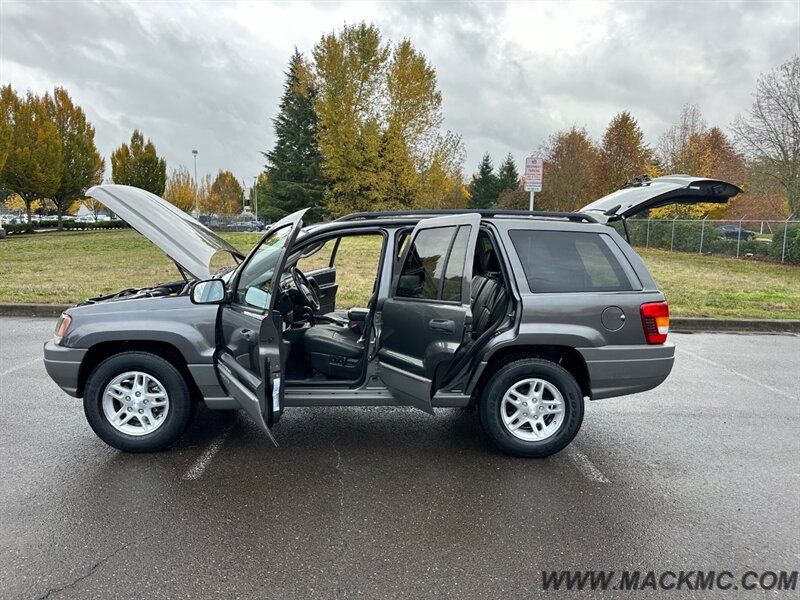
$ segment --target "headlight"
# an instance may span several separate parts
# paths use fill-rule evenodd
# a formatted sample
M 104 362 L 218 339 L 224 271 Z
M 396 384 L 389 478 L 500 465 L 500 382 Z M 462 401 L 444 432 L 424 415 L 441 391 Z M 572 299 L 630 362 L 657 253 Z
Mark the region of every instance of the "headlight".
M 71 324 L 72 320 L 71 316 L 66 314 L 62 314 L 59 319 L 56 325 L 54 336 L 54 344 L 60 344 L 63 337 L 67 332 Z

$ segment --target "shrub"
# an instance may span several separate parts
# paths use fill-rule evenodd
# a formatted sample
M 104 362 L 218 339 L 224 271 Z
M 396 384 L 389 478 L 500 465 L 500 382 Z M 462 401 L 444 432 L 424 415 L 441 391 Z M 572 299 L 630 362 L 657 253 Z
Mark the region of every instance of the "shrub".
M 787 236 L 785 254 L 785 261 L 793 263 L 800 263 L 800 224 L 790 224 L 786 230 Z M 770 247 L 769 255 L 780 262 L 783 253 L 784 237 L 784 229 L 782 226 L 774 233 Z
M 2 226 L 8 235 L 16 234 L 29 233 L 33 233 L 35 227 L 31 224 L 6 224 Z

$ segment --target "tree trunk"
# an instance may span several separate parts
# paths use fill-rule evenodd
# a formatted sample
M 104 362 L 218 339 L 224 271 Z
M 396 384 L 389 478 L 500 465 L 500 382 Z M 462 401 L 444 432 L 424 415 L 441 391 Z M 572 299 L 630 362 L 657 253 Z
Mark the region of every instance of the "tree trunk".
M 32 229 L 32 212 L 31 207 L 33 200 L 29 200 L 23 197 L 26 207 L 26 214 L 27 218 L 26 225 L 26 229 Z
M 57 204 L 57 230 L 59 231 L 63 231 L 63 210 L 61 206 Z

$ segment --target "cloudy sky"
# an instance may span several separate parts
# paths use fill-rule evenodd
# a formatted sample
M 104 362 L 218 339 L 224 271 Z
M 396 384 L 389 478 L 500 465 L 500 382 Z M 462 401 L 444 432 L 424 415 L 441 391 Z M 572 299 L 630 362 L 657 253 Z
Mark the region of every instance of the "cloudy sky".
M 519 163 L 554 131 L 576 124 L 599 137 L 611 117 L 620 110 L 631 110 L 653 145 L 687 102 L 698 103 L 708 123 L 727 126 L 736 114 L 748 109 L 757 76 L 800 52 L 800 2 L 573 2 L 545 3 L 379 2 L 273 3 L 251 2 L 45 2 L 0 0 L 0 82 L 40 93 L 56 85 L 65 86 L 96 125 L 98 149 L 106 157 L 138 127 L 151 138 L 170 166 L 192 166 L 191 149 L 199 149 L 198 173 L 229 169 L 249 183 L 262 167 L 261 152 L 273 144 L 271 119 L 275 116 L 287 61 L 295 46 L 308 55 L 321 34 L 363 20 L 375 22 L 387 38 L 397 41 L 406 36 L 427 55 L 439 74 L 446 128 L 462 135 L 467 152 L 464 173 L 473 173 L 483 152 L 489 151 L 497 163 L 510 150 Z

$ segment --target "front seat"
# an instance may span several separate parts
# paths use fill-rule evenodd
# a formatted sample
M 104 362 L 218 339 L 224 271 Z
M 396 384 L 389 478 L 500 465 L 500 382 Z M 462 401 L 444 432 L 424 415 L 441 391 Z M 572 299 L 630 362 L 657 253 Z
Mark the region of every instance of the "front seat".
M 353 321 L 352 314 L 353 311 L 370 313 L 377 297 L 377 292 L 373 290 L 373 294 L 368 301 L 366 308 L 353 308 L 346 310 L 336 310 L 325 314 L 317 318 L 321 320 L 327 320 L 337 325 L 348 326 Z
M 303 336 L 303 344 L 306 357 L 313 369 L 329 377 L 356 380 L 361 374 L 364 358 L 364 342 L 359 332 L 348 327 L 335 324 L 321 324 L 310 327 Z

